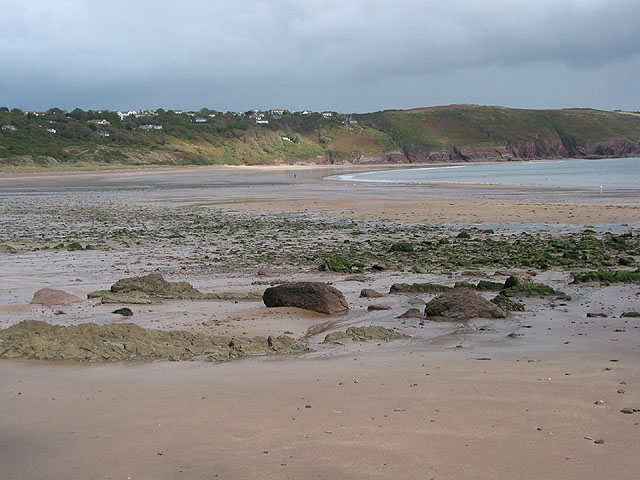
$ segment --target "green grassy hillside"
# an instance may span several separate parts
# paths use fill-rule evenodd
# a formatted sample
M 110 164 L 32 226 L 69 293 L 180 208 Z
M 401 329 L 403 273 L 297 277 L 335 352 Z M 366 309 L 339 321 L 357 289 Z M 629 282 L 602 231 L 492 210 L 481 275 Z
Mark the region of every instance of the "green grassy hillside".
M 469 105 L 460 105 L 354 115 L 276 112 L 235 114 L 205 110 L 188 113 L 159 111 L 121 117 L 114 112 L 75 111 L 68 113 L 54 108 L 43 114 L 28 113 L 0 108 L 0 168 L 66 167 L 73 166 L 248 164 L 314 163 L 406 161 L 413 162 L 499 159 L 616 156 L 640 154 L 640 115 L 636 113 L 599 111 L 590 109 L 555 110 L 525 110 Z M 162 126 L 145 130 L 145 125 Z

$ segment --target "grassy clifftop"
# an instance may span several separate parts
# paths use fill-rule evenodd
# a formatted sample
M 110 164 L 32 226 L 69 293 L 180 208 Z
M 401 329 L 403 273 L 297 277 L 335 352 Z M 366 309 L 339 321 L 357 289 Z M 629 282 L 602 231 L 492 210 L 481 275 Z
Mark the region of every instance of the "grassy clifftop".
M 396 110 L 354 115 L 276 112 L 221 113 L 204 109 L 198 112 L 140 112 L 136 115 L 120 116 L 113 112 L 86 112 L 77 109 L 69 114 L 54 108 L 45 113 L 26 113 L 16 110 L 0 109 L 0 167 L 132 165 L 251 164 L 366 162 L 411 162 L 493 160 L 500 159 L 617 156 L 640 154 L 640 114 L 587 109 L 557 110 L 526 110 L 467 105 L 408 110 Z

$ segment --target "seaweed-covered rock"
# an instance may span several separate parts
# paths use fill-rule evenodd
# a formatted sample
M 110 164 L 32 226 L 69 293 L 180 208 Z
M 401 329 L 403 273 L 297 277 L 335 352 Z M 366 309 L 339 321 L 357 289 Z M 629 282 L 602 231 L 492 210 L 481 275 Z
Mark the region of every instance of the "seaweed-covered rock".
M 517 274 L 508 277 L 504 284 L 504 288 L 500 293 L 507 296 L 537 296 L 560 295 L 565 295 L 560 292 L 556 292 L 552 287 L 541 283 L 535 283 L 529 275 L 525 274 Z
M 164 359 L 188 360 L 198 356 L 206 356 L 208 360 L 227 360 L 231 358 L 250 355 L 264 355 L 278 353 L 304 352 L 309 349 L 287 337 L 267 338 L 262 337 L 246 338 L 234 338 L 209 336 L 181 331 L 170 332 L 145 329 L 134 324 L 126 323 L 100 326 L 95 324 L 84 324 L 69 326 L 55 326 L 39 321 L 25 321 L 0 331 L 0 358 L 24 358 L 50 360 L 105 361 Z
M 430 317 L 441 317 L 452 320 L 463 321 L 478 317 L 481 318 L 503 318 L 507 315 L 501 308 L 485 299 L 481 296 L 470 289 L 462 288 L 457 288 L 444 293 L 429 302 L 425 307 L 425 316 Z
M 429 283 L 415 283 L 411 284 L 403 283 L 394 283 L 390 288 L 390 293 L 437 293 L 447 291 L 451 289 L 450 287 L 442 285 Z
M 263 295 L 263 301 L 267 307 L 296 307 L 321 313 L 332 314 L 348 312 L 349 306 L 344 296 L 339 290 L 324 283 L 318 282 L 294 282 L 292 283 L 287 283 L 272 287 L 266 289 Z
M 368 326 L 366 327 L 350 327 L 344 332 L 335 332 L 327 335 L 325 338 L 323 343 L 329 343 L 348 338 L 357 341 L 369 341 L 376 340 L 389 341 L 397 339 L 409 338 L 409 336 L 380 326 Z
M 82 302 L 82 299 L 76 296 L 60 290 L 48 288 L 44 288 L 36 291 L 30 303 L 47 306 L 62 305 L 71 305 L 77 303 Z
M 511 299 L 505 295 L 499 294 L 494 298 L 490 300 L 493 303 L 501 308 L 505 311 L 525 311 L 524 305 Z
M 572 283 L 577 283 L 575 284 L 590 282 L 613 283 L 633 283 L 640 282 L 640 268 L 634 272 L 619 270 L 614 272 L 606 271 L 593 271 L 576 275 Z

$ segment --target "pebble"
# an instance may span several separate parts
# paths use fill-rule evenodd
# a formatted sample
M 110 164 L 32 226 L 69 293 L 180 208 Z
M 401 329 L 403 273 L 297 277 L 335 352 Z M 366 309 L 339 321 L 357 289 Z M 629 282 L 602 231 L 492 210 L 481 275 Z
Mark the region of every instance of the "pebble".
M 602 400 L 597 400 L 593 403 L 596 405 L 605 405 L 606 403 Z
M 635 411 L 635 409 L 631 408 L 624 408 L 620 410 L 621 413 L 626 414 L 633 414 Z
M 602 439 L 597 439 L 599 440 L 595 440 L 594 443 L 597 444 L 603 444 L 606 442 Z

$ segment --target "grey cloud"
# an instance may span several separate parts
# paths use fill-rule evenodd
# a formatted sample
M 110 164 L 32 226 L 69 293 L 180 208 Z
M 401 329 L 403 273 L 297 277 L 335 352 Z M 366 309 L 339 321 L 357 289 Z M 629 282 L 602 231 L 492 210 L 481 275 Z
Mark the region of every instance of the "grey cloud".
M 584 74 L 600 79 L 615 66 L 637 73 L 640 56 L 640 30 L 633 24 L 640 15 L 640 3 L 629 0 L 542 0 L 535 2 L 521 0 L 451 1 L 316 0 L 236 1 L 131 1 L 32 0 L 3 6 L 3 28 L 0 34 L 0 56 L 4 70 L 0 80 L 0 104 L 40 109 L 51 105 L 113 108 L 171 106 L 193 108 L 205 105 L 222 109 L 242 109 L 251 106 L 273 106 L 371 110 L 392 106 L 407 106 L 454 101 L 536 106 L 568 106 L 577 101 L 585 105 L 632 108 L 640 99 L 621 85 L 615 93 L 598 79 L 590 89 L 568 89 L 569 83 L 581 84 Z M 527 97 L 518 98 L 498 88 L 491 75 L 500 72 L 505 82 L 532 76 L 548 88 L 514 89 Z M 567 92 L 565 102 L 554 92 Z M 575 91 L 581 91 L 583 97 L 575 98 Z

